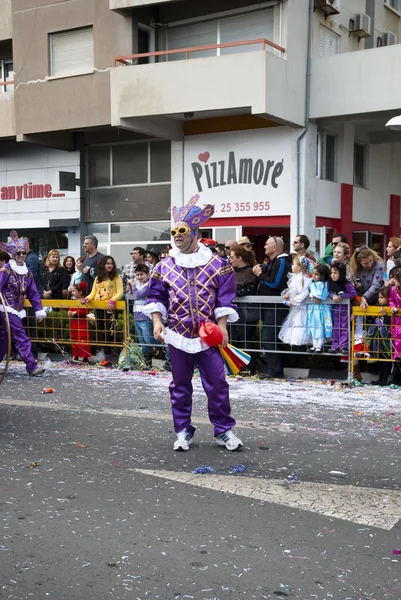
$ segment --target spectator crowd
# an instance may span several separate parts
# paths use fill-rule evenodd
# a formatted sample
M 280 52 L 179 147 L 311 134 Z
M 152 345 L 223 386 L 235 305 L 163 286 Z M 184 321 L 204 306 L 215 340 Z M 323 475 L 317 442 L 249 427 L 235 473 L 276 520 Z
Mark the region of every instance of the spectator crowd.
M 392 371 L 394 382 L 401 383 L 401 304 L 401 238 L 391 237 L 387 247 L 387 263 L 371 248 L 360 244 L 352 252 L 345 235 L 336 233 L 319 261 L 310 250 L 310 241 L 306 235 L 296 235 L 292 245 L 292 252 L 285 252 L 283 238 L 276 236 L 268 237 L 264 246 L 264 257 L 256 256 L 251 241 L 247 236 L 222 243 L 206 238 L 198 240 L 235 271 L 239 320 L 230 325 L 230 341 L 240 348 L 250 351 L 252 359 L 243 374 L 258 375 L 260 379 L 283 378 L 284 352 L 301 348 L 313 355 L 325 352 L 345 358 L 351 350 L 356 358 L 387 359 L 379 364 L 379 385 L 387 385 Z M 91 356 L 88 319 L 96 319 L 99 343 L 113 345 L 114 304 L 125 297 L 129 299 L 134 318 L 137 341 L 141 345 L 147 366 L 151 366 L 153 349 L 157 343 L 153 336 L 152 322 L 142 310 L 147 300 L 149 279 L 156 264 L 168 256 L 169 247 L 160 252 L 157 248 L 145 249 L 139 246 L 132 249 L 131 258 L 119 273 L 114 258 L 100 253 L 96 236 L 87 236 L 83 244 L 84 254 L 78 257 L 66 256 L 61 260 L 60 250 L 54 249 L 49 251 L 43 264 L 32 249 L 29 239 L 23 238 L 26 250 L 25 265 L 32 274 L 40 298 L 47 300 L 76 299 L 77 307 L 69 310 L 73 358 L 86 362 Z M 355 317 L 355 346 L 350 348 L 350 302 L 365 311 L 369 306 L 382 307 L 377 317 Z M 31 308 L 26 310 L 31 338 L 36 338 L 35 310 Z M 106 308 L 92 312 L 85 306 L 94 299 L 107 302 Z M 0 267 L 8 261 L 9 255 L 3 250 L 0 254 Z M 37 345 L 32 341 L 32 356 L 37 357 Z M 356 362 L 355 377 L 360 378 L 359 366 Z M 244 301 L 249 295 L 255 298 Z

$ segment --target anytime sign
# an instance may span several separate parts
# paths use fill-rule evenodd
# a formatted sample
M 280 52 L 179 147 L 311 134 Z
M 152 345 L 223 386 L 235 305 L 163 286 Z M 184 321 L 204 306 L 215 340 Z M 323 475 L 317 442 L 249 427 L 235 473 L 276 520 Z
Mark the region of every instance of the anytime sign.
M 232 132 L 212 135 L 192 136 L 185 139 L 185 199 L 197 192 L 201 194 L 201 203 L 211 203 L 216 205 L 215 216 L 221 217 L 290 214 L 291 192 L 293 191 L 292 172 L 291 135 L 286 127 L 272 129 Z

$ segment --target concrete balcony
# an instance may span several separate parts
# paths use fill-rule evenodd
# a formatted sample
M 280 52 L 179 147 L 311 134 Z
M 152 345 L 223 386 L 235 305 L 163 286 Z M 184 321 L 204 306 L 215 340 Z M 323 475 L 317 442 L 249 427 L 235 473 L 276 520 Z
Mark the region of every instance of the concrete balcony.
M 165 4 L 174 0 L 109 0 L 109 4 L 110 10 L 120 10 L 130 8 L 146 7 L 158 4 Z
M 8 40 L 12 38 L 12 21 L 11 0 L 0 0 L 0 41 Z
M 304 73 L 296 71 L 291 63 L 270 51 L 254 49 L 254 51 L 203 58 L 146 64 L 128 64 L 128 60 L 135 61 L 139 55 L 116 58 L 116 65 L 124 61 L 128 66 L 118 66 L 111 71 L 111 121 L 113 126 L 126 127 L 142 133 L 180 140 L 183 134 L 183 122 L 185 118 L 201 118 L 242 114 L 251 114 L 261 116 L 285 124 L 302 125 L 304 121 Z M 153 53 L 160 56 L 169 53 L 190 54 L 194 49 Z M 278 50 L 276 46 L 274 51 L 283 55 L 284 49 Z M 252 41 L 245 44 L 256 44 Z
M 374 113 L 390 113 L 395 111 L 399 114 L 401 107 L 401 71 L 399 67 L 401 58 L 401 45 L 390 46 L 353 52 L 322 58 L 312 59 L 311 96 L 311 109 L 310 114 L 312 119 L 336 118 L 337 117 L 370 115 L 374 117 Z
M 6 92 L 0 92 L 0 138 L 12 137 L 16 137 L 15 115 L 14 96 L 14 91 L 8 91 Z

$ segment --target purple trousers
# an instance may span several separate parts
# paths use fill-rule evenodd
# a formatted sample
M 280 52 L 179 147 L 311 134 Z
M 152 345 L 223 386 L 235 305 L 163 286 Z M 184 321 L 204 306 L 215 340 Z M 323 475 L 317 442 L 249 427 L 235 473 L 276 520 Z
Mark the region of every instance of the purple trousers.
M 349 322 L 348 309 L 347 305 L 333 304 L 332 307 L 333 332 L 332 335 L 332 348 L 337 349 L 348 349 L 348 334 Z
M 195 354 L 190 354 L 169 345 L 173 379 L 169 386 L 174 426 L 176 434 L 186 428 L 192 437 L 196 429 L 191 425 L 192 401 L 193 388 L 192 379 L 196 361 L 198 366 L 203 387 L 208 399 L 208 409 L 209 419 L 214 427 L 214 436 L 221 434 L 235 426 L 235 420 L 230 414 L 231 410 L 229 398 L 229 388 L 226 378 L 223 360 L 218 349 L 214 347 Z
M 37 363 L 32 353 L 31 346 L 31 341 L 27 335 L 21 319 L 16 315 L 8 313 L 11 333 L 11 338 L 15 345 L 17 351 L 26 364 L 26 368 L 29 374 L 37 368 Z M 0 320 L 1 324 L 0 331 L 0 360 L 2 360 L 7 353 L 8 338 L 4 313 L 0 313 Z

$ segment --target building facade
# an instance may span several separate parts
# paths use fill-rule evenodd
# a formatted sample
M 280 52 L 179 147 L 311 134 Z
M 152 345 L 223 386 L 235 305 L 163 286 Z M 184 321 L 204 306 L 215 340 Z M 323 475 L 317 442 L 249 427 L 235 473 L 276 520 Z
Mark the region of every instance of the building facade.
M 335 231 L 345 233 L 353 245 L 364 241 L 383 254 L 389 236 L 400 234 L 401 158 L 401 134 L 385 129 L 386 122 L 401 111 L 397 68 L 401 54 L 401 0 L 185 0 L 37 0 L 34 9 L 30 0 L 0 0 L 0 190 L 3 239 L 11 227 L 28 231 L 42 251 L 62 242 L 65 253 L 78 254 L 79 241 L 86 233 L 98 235 L 101 250 L 113 254 L 120 266 L 128 261 L 132 245 L 163 248 L 169 243 L 170 206 L 183 204 L 193 193 L 200 193 L 202 201 L 216 203 L 216 213 L 204 233 L 219 240 L 249 236 L 260 253 L 267 235 L 282 235 L 288 247 L 296 233 L 307 233 L 318 253 Z M 76 191 L 63 189 L 59 172 L 76 174 Z

